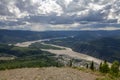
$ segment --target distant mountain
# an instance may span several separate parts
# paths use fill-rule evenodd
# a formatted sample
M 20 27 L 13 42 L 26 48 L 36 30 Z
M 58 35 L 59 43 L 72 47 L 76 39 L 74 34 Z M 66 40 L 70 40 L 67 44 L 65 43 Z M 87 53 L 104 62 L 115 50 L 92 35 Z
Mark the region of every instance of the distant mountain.
M 63 46 L 69 47 L 73 49 L 74 51 L 89 55 L 94 57 L 99 58 L 103 60 L 107 60 L 107 61 L 111 62 L 115 60 L 116 60 L 120 61 L 120 53 L 119 55 L 120 51 L 120 35 L 119 38 L 109 37 L 111 38 L 103 38 L 95 40 L 85 41 L 81 41 L 76 39 L 75 41 L 75 39 L 69 40 L 68 41 L 64 39 L 62 40 L 58 40 L 60 39 L 56 40 L 49 41 L 46 43 L 50 43 Z
M 77 41 L 75 40 L 86 41 L 100 39 L 100 38 L 107 37 L 120 36 L 120 32 L 119 30 L 111 31 L 42 31 L 40 32 L 30 31 L 14 30 L 0 30 L 0 36 L 1 40 L 0 38 L 0 43 L 12 43 L 21 42 L 34 40 L 45 39 L 51 38 L 64 37 L 68 37 L 67 41 L 71 40 L 75 41 L 73 40 Z M 72 38 L 73 37 L 75 38 Z
M 34 40 L 45 39 L 51 38 L 62 37 L 66 37 L 74 34 L 74 33 L 78 33 L 77 32 L 73 32 L 72 34 L 71 30 L 70 32 L 68 31 L 69 32 L 63 31 L 48 31 L 40 32 L 28 31 L 14 30 L 0 30 L 0 36 L 1 40 L 0 38 L 0 43 L 12 43 L 21 42 Z
M 79 34 L 77 34 L 77 36 L 70 37 L 65 39 L 60 39 L 48 41 L 45 42 L 50 43 L 63 46 L 69 47 L 73 49 L 74 51 L 89 55 L 95 57 L 105 60 L 112 62 L 112 61 L 116 60 L 120 61 L 120 35 L 116 33 L 120 33 L 119 31 L 95 31 L 89 32 L 90 31 L 86 32 L 79 32 Z

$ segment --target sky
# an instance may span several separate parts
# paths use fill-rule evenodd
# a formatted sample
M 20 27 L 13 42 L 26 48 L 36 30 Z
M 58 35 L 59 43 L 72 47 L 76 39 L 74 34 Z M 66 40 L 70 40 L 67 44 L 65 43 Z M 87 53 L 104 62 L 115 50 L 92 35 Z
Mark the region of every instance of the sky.
M 0 29 L 22 30 L 43 31 L 50 30 L 119 30 L 120 28 L 120 0 L 0 0 Z

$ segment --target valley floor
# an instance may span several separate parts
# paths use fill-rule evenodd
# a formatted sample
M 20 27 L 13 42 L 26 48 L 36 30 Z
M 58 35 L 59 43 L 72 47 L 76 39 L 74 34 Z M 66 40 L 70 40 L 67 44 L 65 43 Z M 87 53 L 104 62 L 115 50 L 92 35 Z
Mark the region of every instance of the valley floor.
M 47 68 L 30 68 L 16 69 L 10 70 L 0 71 L 0 80 L 97 80 L 95 79 L 99 76 L 93 74 L 84 72 L 85 71 L 80 71 L 76 69 L 68 68 L 62 68 L 51 67 Z
M 43 40 L 29 41 L 15 44 L 15 46 L 22 47 L 28 47 L 33 43 L 40 42 L 45 45 L 48 45 L 60 48 L 62 49 L 63 47 L 63 50 L 47 49 L 42 49 L 43 51 L 47 51 L 51 53 L 53 53 L 57 55 L 65 55 L 69 56 L 73 58 L 86 60 L 89 61 L 93 61 L 99 64 L 104 61 L 99 59 L 85 54 L 76 52 L 74 51 L 70 48 L 56 45 L 43 43 L 40 41 L 53 40 L 51 39 L 45 39 Z

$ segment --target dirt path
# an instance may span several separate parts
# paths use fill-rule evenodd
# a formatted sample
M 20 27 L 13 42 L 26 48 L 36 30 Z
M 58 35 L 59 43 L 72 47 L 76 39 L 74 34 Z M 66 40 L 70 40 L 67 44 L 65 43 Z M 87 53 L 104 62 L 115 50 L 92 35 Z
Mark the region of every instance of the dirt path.
M 32 68 L 16 69 L 12 70 L 0 71 L 0 80 L 96 80 L 97 76 L 89 73 L 85 73 L 85 72 L 70 68 L 59 68 L 51 67 L 49 68 Z

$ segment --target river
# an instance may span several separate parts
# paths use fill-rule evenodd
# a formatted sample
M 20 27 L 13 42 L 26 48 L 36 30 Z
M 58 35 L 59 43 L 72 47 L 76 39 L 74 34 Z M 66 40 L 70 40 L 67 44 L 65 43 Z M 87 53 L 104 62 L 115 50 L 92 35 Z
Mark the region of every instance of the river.
M 65 48 L 61 50 L 47 49 L 42 49 L 43 51 L 47 51 L 54 54 L 59 55 L 65 55 L 69 56 L 73 58 L 79 59 L 83 59 L 89 61 L 93 61 L 99 64 L 104 61 L 99 59 L 85 54 L 76 52 L 74 51 L 70 48 L 56 45 L 50 44 L 49 45 L 61 48 Z M 37 42 L 41 42 L 42 44 L 43 41 L 47 41 L 51 40 L 54 38 L 51 39 L 44 39 L 33 41 L 22 42 L 20 43 L 15 44 L 15 46 L 24 47 L 29 47 L 29 45 L 31 45 L 33 43 Z M 54 39 L 58 39 L 59 38 L 55 38 Z M 44 44 L 46 44 L 45 42 Z M 65 38 L 65 37 L 64 36 L 64 38 Z

